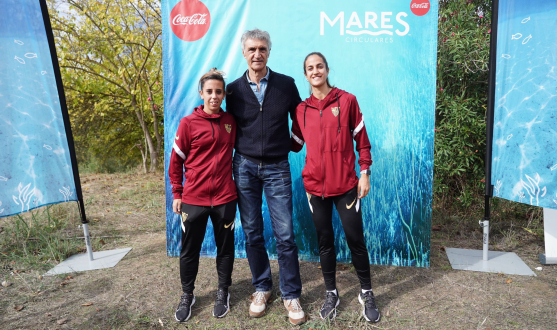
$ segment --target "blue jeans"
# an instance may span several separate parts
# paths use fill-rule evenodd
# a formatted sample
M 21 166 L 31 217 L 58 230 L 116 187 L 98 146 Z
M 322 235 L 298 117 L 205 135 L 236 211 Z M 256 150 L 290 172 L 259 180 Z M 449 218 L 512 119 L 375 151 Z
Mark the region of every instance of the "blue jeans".
M 269 259 L 265 246 L 265 240 L 263 235 L 262 196 L 264 191 L 269 210 L 278 258 L 281 295 L 283 299 L 292 299 L 300 297 L 302 288 L 298 260 L 298 250 L 295 241 L 292 218 L 292 186 L 289 162 L 285 160 L 276 164 L 264 165 L 256 164 L 235 152 L 233 164 L 234 179 L 237 187 L 238 203 L 241 221 L 245 236 L 245 248 L 252 275 L 252 283 L 257 291 L 268 291 L 272 289 L 272 280 Z

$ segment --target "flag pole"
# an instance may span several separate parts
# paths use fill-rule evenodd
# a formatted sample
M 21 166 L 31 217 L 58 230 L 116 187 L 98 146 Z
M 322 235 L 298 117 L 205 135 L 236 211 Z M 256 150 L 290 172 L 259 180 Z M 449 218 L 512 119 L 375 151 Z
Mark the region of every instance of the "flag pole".
M 71 128 L 71 124 L 67 107 L 65 94 L 61 77 L 57 54 L 55 46 L 55 41 L 49 16 L 46 0 L 39 0 L 47 38 L 48 40 L 50 52 L 60 103 L 61 110 L 66 134 L 72 167 L 75 187 L 81 222 L 83 227 L 86 246 L 90 262 L 93 260 L 93 255 L 88 227 L 89 222 L 86 217 L 82 192 L 73 136 Z
M 493 196 L 493 186 L 491 181 L 492 161 L 493 136 L 494 118 L 495 95 L 496 79 L 497 47 L 497 32 L 498 22 L 499 0 L 492 0 L 490 44 L 489 71 L 488 98 L 486 117 L 486 143 L 485 166 L 485 189 L 484 200 L 485 204 L 484 211 L 485 211 L 483 220 L 480 220 L 480 226 L 483 227 L 483 260 L 488 261 L 489 241 L 489 223 L 491 214 L 490 201 Z

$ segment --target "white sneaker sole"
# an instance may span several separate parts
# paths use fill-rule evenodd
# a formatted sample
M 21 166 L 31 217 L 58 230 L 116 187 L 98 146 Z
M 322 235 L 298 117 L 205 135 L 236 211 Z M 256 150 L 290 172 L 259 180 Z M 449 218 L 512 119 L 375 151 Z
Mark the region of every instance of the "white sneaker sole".
M 251 308 L 254 303 L 252 300 L 252 303 L 250 304 L 249 313 L 249 317 L 252 318 L 256 318 L 263 317 L 265 314 L 269 305 L 274 301 L 275 297 L 271 294 L 267 300 L 265 301 L 264 302 L 264 307 L 262 311 L 258 312 L 252 310 Z
M 191 316 L 191 311 L 192 311 L 191 307 L 194 305 L 195 301 L 195 297 L 194 295 L 193 300 L 190 306 L 190 311 L 188 315 L 185 319 L 181 321 L 176 317 L 176 312 L 175 314 L 175 318 L 177 322 L 184 322 L 188 321 Z
M 379 322 L 381 317 L 380 312 L 378 318 L 375 320 L 371 320 L 366 316 L 365 311 L 365 304 L 363 300 L 362 301 L 361 296 L 362 295 L 358 294 L 358 299 L 360 304 L 363 305 L 362 312 L 363 317 L 369 322 L 373 322 L 375 323 Z
M 225 313 L 224 314 L 220 316 L 216 316 L 213 310 L 213 316 L 219 318 L 225 317 L 228 313 L 230 310 L 229 299 L 230 301 L 230 293 L 228 293 L 227 300 L 227 306 L 226 304 L 227 309 Z
M 337 301 L 334 309 L 333 310 L 333 315 L 331 320 L 335 319 L 336 317 L 336 309 L 338 306 L 340 302 L 340 300 L 337 296 Z M 320 312 L 321 319 L 324 320 L 326 319 L 321 315 L 321 314 Z

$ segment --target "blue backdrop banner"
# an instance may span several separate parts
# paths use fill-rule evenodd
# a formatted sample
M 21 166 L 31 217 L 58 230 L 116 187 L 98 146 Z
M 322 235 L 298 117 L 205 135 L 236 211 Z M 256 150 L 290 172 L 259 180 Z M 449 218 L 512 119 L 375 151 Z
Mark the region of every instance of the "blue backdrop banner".
M 51 54 L 39 1 L 35 0 L 3 0 L 0 15 L 0 147 L 2 155 L 0 159 L 0 217 L 21 213 L 40 206 L 61 202 L 77 200 L 71 160 Z
M 201 103 L 197 87 L 199 78 L 212 67 L 225 71 L 228 83 L 241 76 L 248 68 L 242 55 L 240 40 L 244 30 L 258 28 L 270 32 L 272 43 L 268 66 L 274 71 L 294 77 L 303 100 L 309 96 L 309 86 L 303 74 L 303 61 L 308 52 L 319 51 L 326 55 L 329 65 L 331 83 L 355 95 L 361 107 L 372 147 L 371 192 L 362 202 L 365 235 L 372 264 L 429 266 L 433 161 L 438 1 L 394 0 L 345 1 L 273 0 L 264 1 L 248 0 L 231 1 L 215 0 L 162 0 L 165 125 L 165 164 L 167 170 L 174 138 L 179 121 Z M 301 259 L 318 261 L 318 244 L 301 176 L 305 161 L 305 148 L 299 153 L 289 155 L 293 180 L 294 226 Z M 166 175 L 167 251 L 170 256 L 180 255 L 180 217 L 172 213 L 171 185 Z M 336 211 L 333 219 L 338 261 L 350 261 L 350 253 Z M 266 245 L 270 256 L 276 257 L 275 247 L 268 209 L 265 203 L 263 209 Z M 244 237 L 239 216 L 236 216 L 236 256 L 245 258 Z M 214 256 L 216 252 L 212 228 L 209 222 L 202 251 L 203 255 Z
M 557 33 L 557 1 L 537 0 L 526 1 L 518 0 L 500 0 L 497 39 L 496 90 L 495 98 L 492 164 L 491 180 L 494 187 L 494 196 L 532 205 L 557 209 Z

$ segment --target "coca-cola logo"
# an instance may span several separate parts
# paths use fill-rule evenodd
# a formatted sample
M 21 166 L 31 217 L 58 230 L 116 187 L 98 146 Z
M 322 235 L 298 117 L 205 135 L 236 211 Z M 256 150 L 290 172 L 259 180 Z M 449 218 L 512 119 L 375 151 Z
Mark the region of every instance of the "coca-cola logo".
M 416 15 L 418 16 L 422 16 L 428 13 L 430 9 L 430 4 L 429 0 L 412 0 L 410 7 L 411 11 Z
M 208 8 L 201 2 L 197 0 L 182 0 L 174 6 L 170 14 L 170 25 L 173 32 L 177 37 L 185 41 L 196 41 L 203 37 L 207 32 L 210 26 L 211 18 Z
M 173 25 L 201 25 L 206 24 L 206 20 L 207 14 L 201 14 L 197 13 L 190 16 L 183 16 L 179 14 L 175 16 L 172 22 Z

